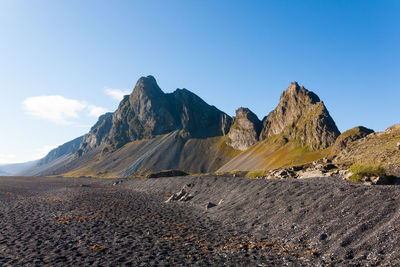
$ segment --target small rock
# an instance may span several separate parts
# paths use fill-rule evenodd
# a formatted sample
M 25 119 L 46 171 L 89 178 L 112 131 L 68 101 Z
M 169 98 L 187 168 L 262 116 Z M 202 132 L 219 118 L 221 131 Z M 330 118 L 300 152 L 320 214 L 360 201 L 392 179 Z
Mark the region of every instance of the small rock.
M 206 210 L 207 210 L 216 206 L 217 206 L 217 205 L 211 202 L 208 202 L 206 205 Z
M 176 194 L 171 195 L 165 202 L 167 203 L 170 202 L 174 200 L 176 200 Z
M 327 239 L 328 235 L 326 233 L 322 233 L 320 236 L 320 240 L 322 241 Z
M 319 170 L 314 170 L 310 171 L 307 171 L 303 173 L 298 177 L 301 179 L 307 178 L 324 177 L 324 174 Z
M 178 200 L 185 196 L 187 193 L 187 192 L 184 188 L 182 189 L 181 190 L 181 191 L 177 193 L 176 198 L 176 200 Z
M 89 185 L 81 184 L 80 187 L 89 187 Z
M 182 202 L 188 201 L 193 198 L 193 196 L 187 193 L 186 194 L 182 196 L 179 200 L 180 201 L 184 201 Z
M 379 176 L 375 177 L 370 177 L 370 179 L 373 184 L 380 185 L 386 185 L 391 184 L 391 183 L 387 177 L 382 177 Z
M 339 170 L 338 175 L 343 179 L 349 179 L 349 178 L 352 174 L 350 171 L 346 170 Z

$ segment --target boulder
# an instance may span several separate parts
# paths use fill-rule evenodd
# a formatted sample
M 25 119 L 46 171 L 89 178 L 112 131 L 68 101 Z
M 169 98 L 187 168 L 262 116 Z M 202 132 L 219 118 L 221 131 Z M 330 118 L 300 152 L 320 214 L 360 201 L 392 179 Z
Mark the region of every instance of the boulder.
M 392 182 L 388 177 L 384 176 L 385 177 L 378 176 L 374 176 L 369 178 L 372 183 L 376 185 L 387 185 L 392 184 Z
M 216 206 L 217 206 L 217 205 L 211 202 L 208 202 L 206 205 L 206 210 L 207 210 Z
M 189 175 L 189 174 L 183 171 L 177 170 L 165 170 L 167 171 L 163 171 L 151 173 L 146 176 L 146 178 L 153 178 L 170 177 L 185 176 Z
M 188 201 L 194 197 L 190 194 L 191 188 L 193 188 L 194 184 L 185 184 L 180 191 L 171 195 L 165 202 L 178 201 L 184 201 L 182 202 Z

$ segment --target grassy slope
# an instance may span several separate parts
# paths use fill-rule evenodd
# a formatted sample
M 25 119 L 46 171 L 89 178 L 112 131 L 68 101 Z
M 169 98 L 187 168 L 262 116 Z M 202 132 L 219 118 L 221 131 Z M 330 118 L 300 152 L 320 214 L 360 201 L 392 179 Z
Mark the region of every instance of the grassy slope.
M 340 162 L 347 162 L 348 164 L 355 163 L 367 165 L 379 165 L 383 167 L 389 167 L 400 164 L 400 151 L 397 147 L 397 143 L 400 142 L 400 130 L 396 130 L 391 132 L 385 132 L 375 133 L 357 141 L 350 143 L 347 148 L 342 151 L 338 154 L 337 160 Z
M 147 158 L 141 163 L 136 174 L 145 174 L 150 172 L 171 169 L 177 169 L 193 173 L 199 173 L 212 172 L 216 170 L 239 153 L 235 150 L 225 144 L 225 137 L 219 137 L 192 139 L 185 140 L 178 135 L 159 147 Z M 69 177 L 89 176 L 96 177 L 119 177 L 143 154 L 152 149 L 152 147 L 168 135 L 163 135 L 150 140 L 145 140 L 130 142 L 123 147 L 112 153 L 102 154 L 99 151 L 78 160 L 80 163 L 76 164 L 71 171 L 62 174 L 62 176 Z
M 224 172 L 236 170 L 238 169 L 243 171 L 262 170 L 269 170 L 286 166 L 298 165 L 316 160 L 328 156 L 330 152 L 330 148 L 316 151 L 312 151 L 305 146 L 300 145 L 295 141 L 290 141 L 286 143 L 282 141 L 279 135 L 270 138 L 253 146 L 230 161 L 218 170 Z

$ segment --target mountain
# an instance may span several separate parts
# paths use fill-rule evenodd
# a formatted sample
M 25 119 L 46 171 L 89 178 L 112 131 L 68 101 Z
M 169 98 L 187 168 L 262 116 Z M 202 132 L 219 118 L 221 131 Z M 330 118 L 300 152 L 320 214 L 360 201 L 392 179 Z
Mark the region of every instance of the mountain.
M 139 79 L 131 95 L 125 96 L 119 105 L 118 109 L 112 114 L 103 115 L 85 138 L 81 148 L 83 154 L 97 147 L 107 145 L 107 149 L 115 150 L 120 148 L 130 142 L 138 140 L 148 139 L 158 135 L 163 135 L 178 130 L 182 136 L 193 138 L 205 138 L 224 135 L 228 132 L 232 119 L 226 114 L 214 107 L 209 105 L 199 97 L 193 93 L 185 89 L 178 89 L 172 93 L 166 94 L 161 90 L 153 76 L 147 76 Z
M 209 105 L 198 96 L 186 89 L 178 89 L 171 93 L 163 93 L 153 76 L 147 76 L 139 79 L 130 95 L 125 96 L 114 113 L 107 113 L 100 117 L 98 121 L 82 139 L 74 154 L 67 153 L 58 159 L 49 167 L 35 173 L 37 175 L 102 176 L 106 177 L 117 176 L 130 176 L 135 174 L 168 169 L 179 169 L 191 172 L 207 172 L 214 171 L 236 155 L 237 151 L 225 144 L 226 135 L 232 123 L 232 118 L 215 107 Z
M 278 105 L 263 121 L 263 129 L 260 138 L 264 140 L 275 135 L 279 135 L 288 140 L 294 140 L 299 144 L 306 146 L 313 150 L 325 149 L 333 144 L 340 133 L 334 121 L 330 115 L 324 104 L 315 93 L 309 91 L 302 86 L 300 87 L 297 82 L 293 82 L 282 94 Z
M 223 112 L 205 102 L 198 96 L 186 89 L 177 89 L 171 93 L 164 93 L 152 75 L 139 79 L 130 95 L 125 95 L 115 112 L 102 115 L 87 134 L 69 142 L 52 151 L 35 166 L 24 173 L 26 175 L 48 175 L 114 177 L 126 177 L 169 169 L 178 169 L 193 173 L 202 173 L 218 171 L 269 169 L 311 161 L 327 156 L 340 133 L 324 104 L 317 95 L 294 82 L 282 94 L 277 107 L 261 121 L 249 108 L 239 108 L 233 119 Z
M 127 177 L 165 170 L 174 169 L 195 173 L 265 170 L 297 165 L 325 158 L 330 158 L 340 165 L 345 166 L 355 163 L 384 166 L 391 174 L 400 175 L 400 142 L 400 125 L 395 125 L 380 133 L 375 133 L 370 129 L 360 126 L 349 130 L 341 134 L 324 104 L 316 94 L 294 82 L 281 94 L 277 107 L 261 120 L 248 108 L 238 108 L 233 118 L 205 102 L 198 96 L 186 89 L 177 89 L 171 93 L 164 93 L 152 75 L 138 80 L 131 94 L 124 97 L 115 112 L 102 115 L 88 133 L 69 142 L 53 150 L 40 161 L 28 164 L 18 170 L 20 175 L 47 175 L 109 177 Z M 0 166 L 0 174 L 9 174 L 10 170 Z
M 334 121 L 323 103 L 316 94 L 293 82 L 282 94 L 277 107 L 264 118 L 262 122 L 263 126 L 259 138 L 260 142 L 254 145 L 231 160 L 217 171 L 224 172 L 238 169 L 244 171 L 273 169 L 285 166 L 304 163 L 324 157 L 329 155 L 327 148 L 333 145 L 340 133 Z

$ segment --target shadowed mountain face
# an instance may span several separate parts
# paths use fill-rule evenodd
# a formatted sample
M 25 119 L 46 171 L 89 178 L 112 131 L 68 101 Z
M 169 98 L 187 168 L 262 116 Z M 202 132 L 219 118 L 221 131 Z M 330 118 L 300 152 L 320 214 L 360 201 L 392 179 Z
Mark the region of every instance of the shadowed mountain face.
M 261 139 L 265 139 L 279 134 L 285 139 L 289 141 L 294 140 L 301 145 L 307 146 L 313 150 L 323 149 L 332 145 L 340 133 L 334 121 L 330 115 L 324 104 L 317 95 L 294 82 L 282 93 L 279 103 L 276 109 L 271 112 L 263 121 L 263 129 L 261 133 Z

